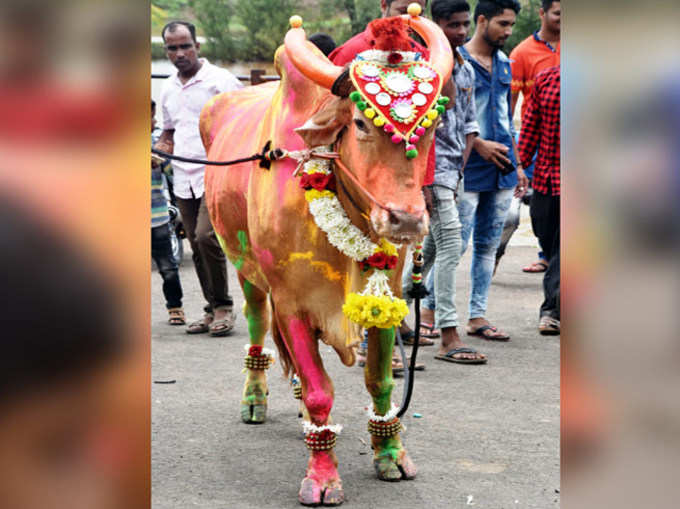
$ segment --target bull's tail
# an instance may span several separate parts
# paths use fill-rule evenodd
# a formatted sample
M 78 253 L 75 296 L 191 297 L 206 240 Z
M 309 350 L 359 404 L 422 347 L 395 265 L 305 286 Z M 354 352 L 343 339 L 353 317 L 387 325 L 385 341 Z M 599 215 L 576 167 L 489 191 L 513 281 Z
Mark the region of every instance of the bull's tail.
M 282 369 L 285 377 L 288 379 L 293 368 L 292 360 L 290 356 L 289 351 L 285 343 L 285 341 L 280 331 L 277 320 L 277 316 L 273 301 L 270 295 L 270 304 L 272 313 L 271 324 L 271 334 L 274 342 L 277 348 Z

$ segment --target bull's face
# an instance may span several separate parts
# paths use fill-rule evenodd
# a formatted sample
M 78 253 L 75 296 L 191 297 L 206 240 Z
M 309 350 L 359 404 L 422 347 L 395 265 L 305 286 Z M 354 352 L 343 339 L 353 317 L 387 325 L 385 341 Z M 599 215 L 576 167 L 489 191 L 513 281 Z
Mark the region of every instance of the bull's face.
M 434 129 L 430 129 L 417 141 L 418 156 L 412 159 L 406 159 L 403 145 L 395 144 L 381 127 L 377 127 L 347 98 L 332 97 L 327 100 L 316 114 L 303 126 L 297 130 L 309 147 L 333 145 L 341 157 L 340 162 L 351 176 L 338 168 L 335 172 L 340 196 L 345 198 L 348 206 L 357 209 L 363 216 L 368 218 L 369 226 L 378 237 L 383 237 L 396 243 L 408 243 L 427 234 L 428 217 L 421 187 L 426 171 L 428 154 L 433 140 Z
M 406 157 L 403 144 L 395 143 L 381 126 L 377 126 L 348 98 L 330 96 L 313 117 L 297 130 L 310 148 L 332 145 L 341 156 L 337 166 L 341 168 L 335 172 L 340 196 L 345 198 L 345 204 L 358 210 L 368 221 L 369 226 L 376 235 L 397 243 L 407 243 L 426 234 L 429 220 L 421 188 L 426 172 L 429 154 L 434 136 L 434 126 L 426 130 L 415 143 L 418 155 L 412 158 Z M 340 78 L 343 69 L 333 65 L 304 40 L 304 31 L 298 28 L 290 30 L 286 38 L 286 51 L 296 67 L 304 74 L 326 88 L 334 87 L 334 91 L 351 88 L 351 83 Z M 423 36 L 431 51 L 430 64 L 444 80 L 448 80 L 453 64 L 450 46 L 441 30 L 428 20 L 406 16 L 402 18 Z

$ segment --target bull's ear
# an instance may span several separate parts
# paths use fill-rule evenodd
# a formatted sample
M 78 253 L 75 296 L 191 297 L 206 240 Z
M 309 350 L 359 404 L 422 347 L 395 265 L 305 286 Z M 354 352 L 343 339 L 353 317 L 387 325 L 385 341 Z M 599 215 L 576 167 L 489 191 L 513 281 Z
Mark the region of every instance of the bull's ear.
M 352 102 L 347 98 L 341 98 L 336 96 L 332 96 L 304 125 L 294 130 L 303 138 L 307 147 L 312 148 L 320 146 L 333 144 L 336 140 L 341 130 L 352 122 Z

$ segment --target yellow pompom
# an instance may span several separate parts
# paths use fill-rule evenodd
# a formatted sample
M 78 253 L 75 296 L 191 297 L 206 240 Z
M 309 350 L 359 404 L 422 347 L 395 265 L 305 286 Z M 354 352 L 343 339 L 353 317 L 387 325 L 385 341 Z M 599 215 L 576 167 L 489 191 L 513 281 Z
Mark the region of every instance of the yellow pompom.
M 428 128 L 432 126 L 432 121 L 429 119 L 424 119 L 421 124 L 424 128 Z
M 297 15 L 294 15 L 290 17 L 289 22 L 292 28 L 300 28 L 302 25 L 303 21 L 301 16 Z
M 429 110 L 426 115 L 428 119 L 433 120 L 437 118 L 439 114 L 436 110 Z
M 412 17 L 416 17 L 420 15 L 422 11 L 422 6 L 418 3 L 415 2 L 410 4 L 409 5 L 407 9 L 408 14 L 412 16 Z
M 370 108 L 369 108 L 364 111 L 365 116 L 370 119 L 374 118 L 376 114 L 376 111 Z
M 376 127 L 380 127 L 384 126 L 386 122 L 384 118 L 380 116 L 373 118 L 373 122 Z

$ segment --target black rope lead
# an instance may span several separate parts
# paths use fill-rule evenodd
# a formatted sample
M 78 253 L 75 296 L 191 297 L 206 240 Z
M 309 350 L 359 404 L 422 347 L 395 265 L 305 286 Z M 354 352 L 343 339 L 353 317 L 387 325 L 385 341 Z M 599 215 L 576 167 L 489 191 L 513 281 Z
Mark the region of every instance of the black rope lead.
M 271 169 L 271 162 L 279 159 L 284 156 L 284 151 L 277 149 L 271 150 L 271 141 L 267 141 L 261 153 L 244 158 L 228 161 L 213 161 L 195 158 L 190 158 L 174 155 L 155 148 L 151 148 L 151 152 L 168 159 L 191 163 L 218 166 L 228 166 L 258 160 L 260 160 L 260 167 L 267 169 Z
M 422 251 L 422 243 L 418 243 L 415 247 L 413 255 L 412 288 L 409 292 L 409 296 L 414 298 L 415 326 L 414 335 L 414 342 L 411 354 L 410 365 L 407 366 L 406 357 L 400 332 L 397 328 L 397 338 L 401 352 L 403 366 L 404 364 L 406 382 L 404 390 L 404 394 L 401 406 L 396 416 L 401 418 L 407 411 L 412 395 L 414 383 L 414 376 L 420 336 L 420 300 L 429 294 L 427 290 L 422 283 L 422 269 L 424 262 Z

